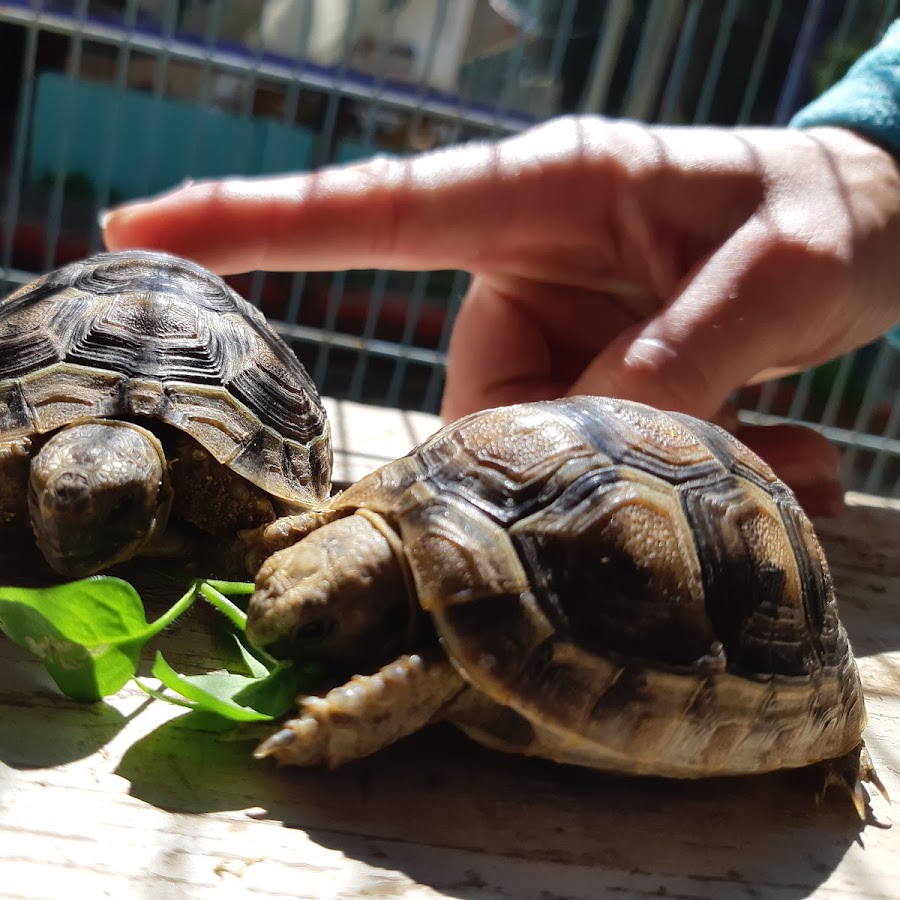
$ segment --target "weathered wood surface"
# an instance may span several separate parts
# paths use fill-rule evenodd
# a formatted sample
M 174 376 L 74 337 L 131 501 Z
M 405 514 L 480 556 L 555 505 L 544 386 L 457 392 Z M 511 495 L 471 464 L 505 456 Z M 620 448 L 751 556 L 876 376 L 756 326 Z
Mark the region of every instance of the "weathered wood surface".
M 862 828 L 844 799 L 831 794 L 821 808 L 814 800 L 821 781 L 811 772 L 694 783 L 618 778 L 488 752 L 449 729 L 437 728 L 336 773 L 282 770 L 250 758 L 252 743 L 184 729 L 179 711 L 128 687 L 107 703 L 88 707 L 62 699 L 37 663 L 0 638 L 0 897 L 91 897 L 514 898 L 570 898 L 665 896 L 671 898 L 897 898 L 900 881 L 900 830 L 888 827 L 898 813 L 877 795 L 872 802 L 877 824 Z M 900 506 L 855 497 L 841 520 L 820 524 L 867 690 L 870 723 L 866 737 L 880 775 L 895 798 L 900 798 Z M 339 478 L 353 478 L 409 448 L 436 425 L 430 417 L 331 403 Z M 186 624 L 159 640 L 171 662 L 185 671 L 223 663 L 227 645 L 213 615 L 197 610 Z

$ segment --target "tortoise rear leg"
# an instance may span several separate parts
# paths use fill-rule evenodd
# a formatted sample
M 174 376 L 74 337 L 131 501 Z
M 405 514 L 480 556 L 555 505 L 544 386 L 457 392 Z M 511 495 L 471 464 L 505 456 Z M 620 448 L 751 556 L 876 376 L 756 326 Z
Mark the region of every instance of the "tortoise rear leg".
M 872 784 L 889 803 L 890 798 L 887 790 L 878 775 L 864 742 L 860 741 L 855 748 L 843 756 L 828 760 L 822 764 L 825 768 L 825 783 L 819 796 L 820 802 L 830 786 L 835 786 L 848 793 L 853 804 L 861 820 L 867 821 L 866 806 L 868 799 L 863 783 Z
M 371 675 L 356 675 L 347 683 L 330 691 L 323 697 L 308 697 L 300 702 L 300 718 L 291 720 L 258 747 L 254 755 L 258 758 L 273 757 L 280 763 L 305 766 L 326 764 L 329 768 L 369 755 L 439 718 L 447 703 L 466 689 L 465 683 L 444 656 L 435 653 L 403 655 Z

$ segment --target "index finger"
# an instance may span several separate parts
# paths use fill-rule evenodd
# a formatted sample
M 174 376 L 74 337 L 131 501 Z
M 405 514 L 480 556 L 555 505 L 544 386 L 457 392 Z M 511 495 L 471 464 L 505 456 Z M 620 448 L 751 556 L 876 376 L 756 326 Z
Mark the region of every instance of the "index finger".
M 551 206 L 570 206 L 542 185 L 548 158 L 558 159 L 569 149 L 578 149 L 577 127 L 561 146 L 558 128 L 552 142 L 532 133 L 495 144 L 467 144 L 406 159 L 377 158 L 361 164 L 296 175 L 193 183 L 157 198 L 120 207 L 104 218 L 105 244 L 112 250 L 137 246 L 179 253 L 223 273 L 262 269 L 267 270 L 373 268 L 419 269 L 470 268 L 501 240 L 511 242 L 526 226 L 523 206 L 541 210 L 539 229 L 554 217 Z

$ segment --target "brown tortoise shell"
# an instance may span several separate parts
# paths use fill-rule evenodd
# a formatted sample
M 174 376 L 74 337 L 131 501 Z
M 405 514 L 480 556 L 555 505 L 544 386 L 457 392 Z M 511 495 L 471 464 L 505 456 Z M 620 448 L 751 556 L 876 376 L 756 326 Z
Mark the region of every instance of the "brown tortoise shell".
M 262 314 L 215 275 L 190 261 L 149 250 L 100 254 L 53 271 L 20 289 L 0 303 L 0 445 L 47 434 L 85 417 L 155 420 L 171 425 L 195 439 L 218 461 L 289 506 L 306 507 L 321 504 L 330 492 L 331 450 L 328 426 L 317 390 L 302 365 L 266 322 Z

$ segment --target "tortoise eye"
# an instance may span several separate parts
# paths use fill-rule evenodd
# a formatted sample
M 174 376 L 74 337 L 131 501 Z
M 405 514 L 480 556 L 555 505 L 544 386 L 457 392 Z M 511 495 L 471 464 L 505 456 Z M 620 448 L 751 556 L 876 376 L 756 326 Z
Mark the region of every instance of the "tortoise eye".
M 328 637 L 334 630 L 336 623 L 334 618 L 330 617 L 321 617 L 323 618 L 314 619 L 297 628 L 293 634 L 293 639 L 295 643 L 307 645 L 320 643 Z

